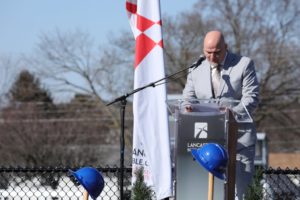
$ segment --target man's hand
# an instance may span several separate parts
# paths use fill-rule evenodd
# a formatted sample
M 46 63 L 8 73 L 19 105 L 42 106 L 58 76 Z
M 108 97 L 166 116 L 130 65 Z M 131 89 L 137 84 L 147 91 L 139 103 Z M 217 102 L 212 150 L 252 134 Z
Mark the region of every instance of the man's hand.
M 185 107 L 185 111 L 188 112 L 192 112 L 192 110 L 193 110 L 191 105 L 186 105 Z

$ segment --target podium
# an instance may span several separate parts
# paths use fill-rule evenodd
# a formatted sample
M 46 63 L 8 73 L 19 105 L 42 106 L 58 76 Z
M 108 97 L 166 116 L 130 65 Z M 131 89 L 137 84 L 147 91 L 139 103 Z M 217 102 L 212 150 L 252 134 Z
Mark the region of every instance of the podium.
M 228 163 L 226 171 L 226 181 L 216 179 L 214 186 L 214 199 L 219 200 L 223 199 L 230 200 L 234 199 L 235 193 L 235 172 L 236 152 L 237 130 L 238 128 L 237 123 L 252 122 L 252 119 L 244 105 L 239 101 L 227 99 L 221 99 L 217 100 L 211 99 L 205 99 L 203 100 L 195 99 L 183 100 L 168 100 L 168 109 L 171 112 L 175 122 L 173 127 L 175 140 L 174 155 L 174 166 L 175 200 L 200 199 L 208 199 L 208 172 L 194 160 L 190 152 L 192 148 L 199 149 L 203 144 L 210 143 L 217 143 L 223 146 L 228 151 Z M 188 105 L 192 106 L 192 112 L 187 112 L 185 108 Z

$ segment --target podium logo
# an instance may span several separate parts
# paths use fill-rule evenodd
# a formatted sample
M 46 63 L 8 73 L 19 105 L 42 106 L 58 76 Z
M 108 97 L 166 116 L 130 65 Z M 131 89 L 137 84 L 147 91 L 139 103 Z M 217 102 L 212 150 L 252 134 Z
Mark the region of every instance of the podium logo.
M 204 122 L 196 122 L 195 125 L 194 134 L 194 138 L 200 139 L 201 138 L 206 138 L 208 137 L 207 133 L 208 129 L 208 124 Z

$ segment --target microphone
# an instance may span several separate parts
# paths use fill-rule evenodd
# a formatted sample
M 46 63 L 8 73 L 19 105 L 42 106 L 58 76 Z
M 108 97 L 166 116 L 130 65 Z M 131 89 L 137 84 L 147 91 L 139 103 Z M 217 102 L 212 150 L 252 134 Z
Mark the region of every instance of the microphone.
M 205 55 L 201 54 L 198 60 L 192 64 L 189 68 L 193 68 L 198 66 L 206 59 Z

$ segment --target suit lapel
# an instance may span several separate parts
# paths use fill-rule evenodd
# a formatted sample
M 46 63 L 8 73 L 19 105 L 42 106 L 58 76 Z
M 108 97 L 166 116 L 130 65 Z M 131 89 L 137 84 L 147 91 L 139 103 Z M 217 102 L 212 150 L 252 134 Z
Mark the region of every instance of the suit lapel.
M 225 81 L 225 77 L 229 77 L 232 69 L 232 64 L 235 58 L 234 57 L 232 53 L 228 52 L 224 65 L 221 72 L 221 77 L 219 89 L 217 93 L 217 97 L 221 96 L 223 94 L 226 82 Z

